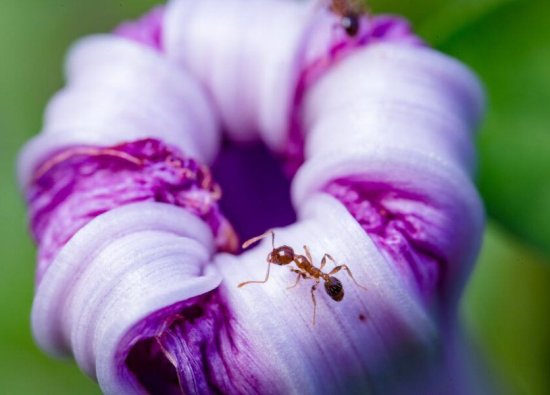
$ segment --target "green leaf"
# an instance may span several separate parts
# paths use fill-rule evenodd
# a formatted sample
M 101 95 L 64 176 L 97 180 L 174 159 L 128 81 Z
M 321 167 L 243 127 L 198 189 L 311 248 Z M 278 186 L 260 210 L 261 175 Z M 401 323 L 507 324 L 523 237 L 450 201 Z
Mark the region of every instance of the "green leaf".
M 490 13 L 507 3 L 518 0 L 425 0 L 416 2 L 400 0 L 375 0 L 366 2 L 367 6 L 375 12 L 394 13 L 406 16 L 413 24 L 417 32 L 425 39 L 433 45 L 436 45 L 443 42 L 453 34 L 460 31 L 466 26 L 473 24 L 485 15 Z
M 550 377 L 548 373 L 550 353 L 550 264 L 541 255 L 526 247 L 502 229 L 494 225 L 489 227 L 480 259 L 467 289 L 463 305 L 463 311 L 466 324 L 486 359 L 490 369 L 495 373 L 497 382 L 512 394 L 520 394 L 541 395 L 550 393 Z
M 550 100 L 550 25 L 547 20 L 550 13 L 550 2 L 543 0 L 454 0 L 409 2 L 404 0 L 375 0 L 369 3 L 375 11 L 400 13 L 410 18 L 417 30 L 426 39 L 440 49 L 462 60 L 473 68 L 486 86 L 488 98 L 488 113 L 478 141 L 480 156 L 479 187 L 486 203 L 488 215 L 550 256 L 550 112 L 547 108 Z
M 480 169 L 479 186 L 486 203 L 489 215 L 518 235 L 543 250 L 546 254 L 550 254 L 550 112 L 548 107 L 550 102 L 550 26 L 547 19 L 550 14 L 550 2 L 542 0 L 509 3 L 457 33 L 440 46 L 442 50 L 458 57 L 475 69 L 487 87 L 489 105 L 486 122 L 479 139 L 480 159 Z
M 391 11 L 408 15 L 422 36 L 443 51 L 460 59 L 474 68 L 487 88 L 488 113 L 479 138 L 480 161 L 479 185 L 493 224 L 488 230 L 482 254 L 466 293 L 463 312 L 466 323 L 488 363 L 497 386 L 512 394 L 550 394 L 550 380 L 548 369 L 550 358 L 550 217 L 550 55 L 550 2 L 543 0 L 456 0 L 411 2 L 403 0 L 380 0 L 373 2 L 379 11 Z M 545 256 L 525 245 L 524 240 L 539 249 Z
M 43 355 L 35 346 L 31 336 L 29 319 L 34 285 L 34 256 L 31 241 L 26 230 L 24 205 L 16 187 L 14 165 L 17 151 L 26 140 L 37 133 L 41 125 L 41 115 L 47 101 L 62 84 L 62 66 L 65 52 L 71 43 L 81 36 L 95 32 L 108 31 L 122 20 L 137 16 L 155 4 L 155 0 L 136 0 L 120 2 L 109 0 L 85 1 L 23 0 L 0 0 L 0 87 L 0 178 L 2 182 L 0 198 L 0 216 L 2 223 L 0 230 L 0 394 L 15 395 L 38 394 L 100 394 L 99 387 L 83 374 L 73 362 L 60 362 Z
M 366 7 L 374 13 L 388 13 L 397 14 L 405 16 L 417 27 L 422 24 L 422 22 L 433 18 L 435 11 L 449 3 L 451 0 L 428 0 L 418 1 L 396 0 L 362 0 Z

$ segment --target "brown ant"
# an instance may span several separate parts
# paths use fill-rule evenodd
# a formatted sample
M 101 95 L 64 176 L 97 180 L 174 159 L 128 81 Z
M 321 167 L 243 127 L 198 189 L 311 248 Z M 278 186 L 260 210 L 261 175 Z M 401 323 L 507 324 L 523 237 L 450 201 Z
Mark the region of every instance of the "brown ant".
M 259 236 L 250 239 L 242 245 L 243 249 L 247 248 L 252 244 L 262 239 L 271 235 L 272 239 L 272 250 L 267 257 L 267 272 L 264 280 L 249 281 L 238 284 L 239 288 L 252 283 L 266 283 L 269 277 L 271 264 L 283 266 L 294 262 L 297 268 L 291 268 L 291 272 L 297 273 L 296 283 L 286 289 L 296 288 L 301 278 L 315 280 L 315 283 L 311 289 L 311 294 L 314 306 L 313 315 L 313 325 L 315 325 L 316 313 L 316 305 L 315 292 L 321 280 L 323 280 L 325 290 L 331 299 L 338 302 L 342 300 L 344 296 L 344 291 L 342 283 L 333 275 L 344 269 L 357 286 L 366 290 L 366 288 L 361 285 L 356 281 L 347 265 L 337 265 L 331 255 L 325 253 L 318 268 L 312 264 L 313 260 L 309 248 L 305 245 L 303 246 L 306 256 L 296 254 L 291 247 L 284 245 L 275 248 L 275 234 L 273 230 L 270 230 Z M 326 264 L 327 259 L 333 262 L 336 266 L 328 273 L 324 273 L 322 270 Z
M 340 24 L 349 37 L 355 37 L 358 33 L 360 29 L 360 17 L 364 12 L 359 0 L 332 0 L 329 8 L 332 12 L 340 17 Z

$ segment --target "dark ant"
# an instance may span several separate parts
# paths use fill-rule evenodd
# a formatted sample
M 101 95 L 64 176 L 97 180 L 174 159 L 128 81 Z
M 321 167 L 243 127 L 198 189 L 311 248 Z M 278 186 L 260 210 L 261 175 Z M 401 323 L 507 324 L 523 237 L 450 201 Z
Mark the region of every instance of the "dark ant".
M 358 33 L 360 29 L 360 17 L 363 13 L 363 9 L 359 3 L 359 0 L 332 0 L 329 7 L 331 11 L 340 17 L 340 24 L 347 34 L 347 35 L 351 37 L 355 37 Z
M 316 305 L 315 292 L 321 280 L 323 280 L 325 290 L 331 299 L 338 302 L 342 300 L 344 296 L 344 291 L 342 283 L 333 275 L 344 269 L 357 286 L 366 290 L 366 288 L 361 285 L 356 281 L 347 265 L 338 265 L 331 255 L 325 253 L 318 268 L 312 264 L 313 260 L 309 248 L 305 245 L 303 246 L 306 256 L 296 254 L 291 247 L 284 245 L 276 248 L 274 243 L 275 237 L 274 230 L 270 230 L 259 236 L 250 239 L 242 245 L 243 249 L 247 248 L 252 244 L 262 239 L 271 235 L 272 239 L 272 250 L 267 257 L 267 272 L 264 280 L 249 281 L 238 284 L 239 288 L 252 283 L 266 283 L 269 277 L 271 264 L 281 265 L 279 266 L 287 265 L 294 262 L 298 268 L 291 268 L 291 272 L 297 273 L 296 283 L 286 289 L 295 288 L 301 279 L 313 279 L 315 282 L 311 289 L 311 294 L 314 306 L 313 315 L 313 325 L 315 325 L 316 313 Z M 335 268 L 328 273 L 324 273 L 322 270 L 326 264 L 327 259 L 331 261 L 335 264 Z

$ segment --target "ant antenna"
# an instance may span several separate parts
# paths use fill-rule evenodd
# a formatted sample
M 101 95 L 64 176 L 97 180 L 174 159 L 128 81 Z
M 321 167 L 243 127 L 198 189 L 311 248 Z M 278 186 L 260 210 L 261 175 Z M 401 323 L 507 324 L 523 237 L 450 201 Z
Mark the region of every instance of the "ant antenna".
M 275 236 L 275 234 L 273 230 L 268 230 L 268 231 L 261 235 L 250 239 L 243 243 L 242 248 L 245 249 L 249 247 L 252 244 L 270 235 L 272 236 L 272 246 L 274 250 L 275 248 L 274 242 Z M 270 273 L 271 264 L 268 260 L 267 266 L 267 270 L 266 275 L 264 280 L 260 281 L 255 280 L 253 281 L 249 281 L 238 284 L 238 288 L 240 288 L 248 284 L 255 283 L 266 283 L 268 280 Z
M 275 234 L 273 230 L 268 230 L 268 231 L 261 235 L 252 238 L 243 243 L 242 248 L 245 249 L 256 242 L 271 235 L 272 237 L 272 246 L 274 250 L 275 248 L 274 242 L 275 236 Z
M 268 262 L 267 266 L 267 270 L 266 275 L 264 280 L 256 280 L 248 281 L 238 284 L 238 286 L 236 287 L 240 288 L 248 284 L 257 283 L 255 284 L 260 284 L 265 283 L 268 281 L 270 273 L 271 264 Z

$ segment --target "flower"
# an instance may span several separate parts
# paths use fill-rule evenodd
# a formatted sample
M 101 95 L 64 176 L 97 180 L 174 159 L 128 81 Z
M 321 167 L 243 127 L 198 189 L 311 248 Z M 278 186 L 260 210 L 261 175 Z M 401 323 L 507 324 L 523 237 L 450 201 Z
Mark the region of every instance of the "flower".
M 357 36 L 347 36 L 335 15 L 310 3 L 176 0 L 134 24 L 126 24 L 113 35 L 86 38 L 72 49 L 67 66 L 68 86 L 49 103 L 43 132 L 24 148 L 20 162 L 20 180 L 30 203 L 33 232 L 40 246 L 36 296 L 32 313 L 33 331 L 40 346 L 54 355 L 73 355 L 82 370 L 97 379 L 104 393 L 344 393 L 352 391 L 378 393 L 462 391 L 467 385 L 456 321 L 456 304 L 478 250 L 483 226 L 483 209 L 471 180 L 474 164 L 473 131 L 483 112 L 483 93 L 474 75 L 458 62 L 424 46 L 399 18 L 363 16 Z M 263 278 L 272 246 L 268 240 L 240 256 L 215 251 L 235 244 L 234 234 L 218 203 L 219 190 L 207 167 L 219 152 L 222 127 L 230 139 L 239 142 L 262 139 L 271 150 L 286 158 L 292 174 L 292 202 L 299 218 L 295 224 L 275 231 L 277 245 L 289 245 L 299 254 L 308 245 L 315 265 L 326 252 L 349 268 L 360 288 L 345 270 L 335 274 L 345 289 L 340 303 L 311 287 L 316 282 L 308 278 L 291 290 L 296 274 L 274 266 L 268 282 L 237 288 L 237 283 Z M 312 323 L 312 295 L 316 295 L 317 319 Z M 220 179 L 230 170 L 218 164 Z

